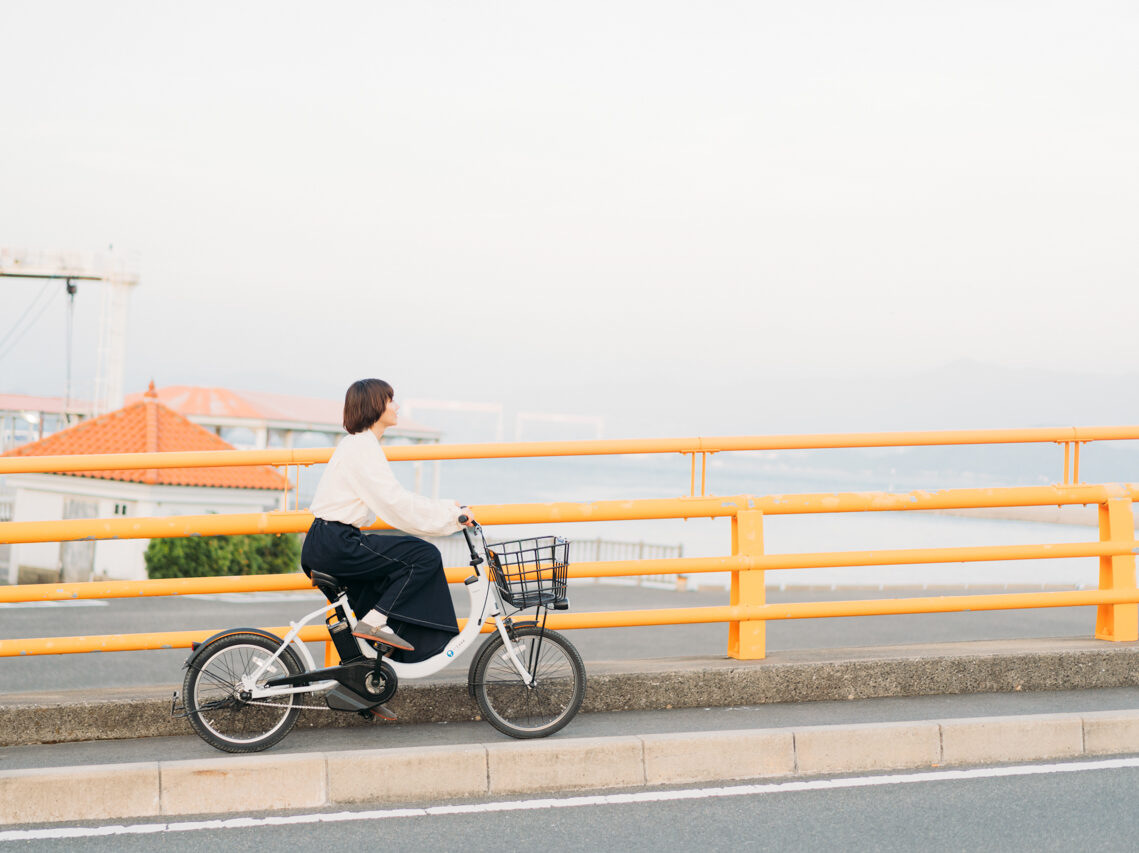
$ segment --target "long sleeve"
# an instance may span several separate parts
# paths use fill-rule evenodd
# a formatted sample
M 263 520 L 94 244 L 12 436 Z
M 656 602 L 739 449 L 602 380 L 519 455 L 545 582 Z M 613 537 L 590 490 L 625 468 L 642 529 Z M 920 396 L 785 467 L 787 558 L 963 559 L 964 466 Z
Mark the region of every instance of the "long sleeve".
M 366 453 L 367 465 L 353 466 L 347 472 L 349 482 L 362 501 L 374 515 L 396 528 L 414 535 L 446 535 L 462 529 L 457 520 L 459 509 L 452 501 L 438 500 L 415 494 L 404 488 L 395 477 L 378 441 L 373 441 Z
M 362 527 L 368 526 L 378 517 L 395 528 L 419 536 L 451 534 L 462 528 L 457 519 L 460 511 L 454 502 L 429 498 L 409 492 L 396 479 L 377 439 L 369 431 L 343 438 L 321 480 L 312 504 L 312 512 L 318 517 Z

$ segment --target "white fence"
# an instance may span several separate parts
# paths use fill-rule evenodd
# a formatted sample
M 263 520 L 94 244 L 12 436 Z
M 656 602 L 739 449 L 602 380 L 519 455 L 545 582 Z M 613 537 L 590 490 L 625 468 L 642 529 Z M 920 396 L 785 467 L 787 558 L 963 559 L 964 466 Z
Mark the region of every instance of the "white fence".
M 683 557 L 683 544 L 668 545 L 643 542 L 622 542 L 598 539 L 571 539 L 570 554 L 571 563 L 582 562 L 651 559 L 667 559 Z M 448 537 L 427 537 L 429 541 L 440 549 L 444 564 L 448 566 L 459 566 L 469 562 L 470 557 L 463 535 L 459 533 Z M 646 575 L 621 578 L 583 579 L 576 581 L 586 583 L 599 582 L 660 587 L 683 588 L 685 581 L 683 575 Z

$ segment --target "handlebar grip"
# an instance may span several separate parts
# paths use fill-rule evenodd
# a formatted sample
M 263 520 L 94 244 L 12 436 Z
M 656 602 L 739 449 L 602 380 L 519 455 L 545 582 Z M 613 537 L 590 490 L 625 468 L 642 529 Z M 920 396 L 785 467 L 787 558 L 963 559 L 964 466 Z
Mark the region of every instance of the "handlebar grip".
M 470 517 L 464 514 L 459 516 L 459 521 L 463 523 L 462 532 L 471 555 L 471 564 L 474 569 L 476 577 L 479 574 L 478 567 L 483 561 L 477 550 L 475 537 L 477 535 L 481 537 L 481 530 L 476 523 L 471 526 L 465 526 Z

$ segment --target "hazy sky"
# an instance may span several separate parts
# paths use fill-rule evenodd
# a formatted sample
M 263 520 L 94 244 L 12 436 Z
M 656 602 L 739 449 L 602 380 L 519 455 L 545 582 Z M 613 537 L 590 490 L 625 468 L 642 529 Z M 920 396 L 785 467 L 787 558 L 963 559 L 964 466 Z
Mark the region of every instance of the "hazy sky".
M 130 311 L 127 388 L 182 383 L 338 396 L 351 380 L 370 374 L 388 378 L 402 396 L 502 401 L 518 408 L 604 415 L 617 433 L 767 432 L 772 407 L 794 407 L 819 375 L 835 381 L 927 372 L 966 357 L 999 367 L 1134 375 L 1139 299 L 1139 10 L 1133 2 L 607 2 L 101 3 L 0 0 L 0 247 L 102 251 L 112 244 L 143 276 Z M 0 391 L 62 394 L 64 301 L 58 296 L 14 353 L 0 360 Z M 88 286 L 77 301 L 76 382 L 89 393 L 98 298 Z M 0 279 L 0 338 L 40 292 L 40 284 Z M 826 403 L 813 400 L 818 432 L 831 428 Z

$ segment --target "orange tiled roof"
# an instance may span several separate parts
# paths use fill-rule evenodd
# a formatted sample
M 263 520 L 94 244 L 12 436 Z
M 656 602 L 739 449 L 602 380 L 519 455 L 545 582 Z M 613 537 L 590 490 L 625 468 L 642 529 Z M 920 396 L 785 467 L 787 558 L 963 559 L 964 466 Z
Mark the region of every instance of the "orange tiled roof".
M 231 445 L 207 429 L 191 422 L 158 401 L 152 385 L 143 399 L 118 410 L 64 429 L 40 440 L 9 450 L 3 456 L 32 456 L 179 451 L 210 451 L 235 449 Z M 227 468 L 147 469 L 87 472 L 69 475 L 152 484 L 280 490 L 285 488 L 287 480 L 271 468 L 243 466 Z

